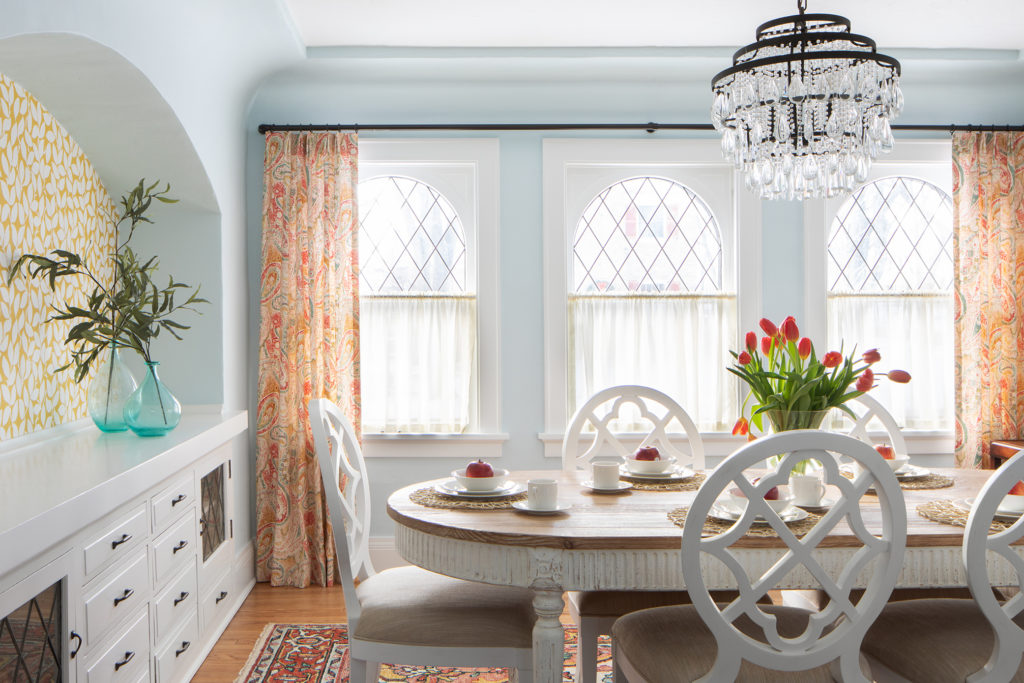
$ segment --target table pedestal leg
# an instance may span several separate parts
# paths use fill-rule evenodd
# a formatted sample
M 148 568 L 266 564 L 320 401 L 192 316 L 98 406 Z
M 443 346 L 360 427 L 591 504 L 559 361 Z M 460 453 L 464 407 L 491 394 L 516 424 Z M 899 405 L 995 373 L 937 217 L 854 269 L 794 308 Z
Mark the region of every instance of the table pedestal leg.
M 562 679 L 564 648 L 564 632 L 559 618 L 564 608 L 561 587 L 534 586 L 533 607 L 537 617 L 533 630 L 533 649 L 534 681 L 538 683 L 559 683 Z

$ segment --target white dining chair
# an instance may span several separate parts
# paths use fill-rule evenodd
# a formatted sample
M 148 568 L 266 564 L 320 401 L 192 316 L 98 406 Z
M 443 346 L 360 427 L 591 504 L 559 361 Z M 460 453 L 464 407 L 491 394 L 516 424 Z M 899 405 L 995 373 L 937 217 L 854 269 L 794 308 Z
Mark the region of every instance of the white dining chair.
M 531 590 L 490 585 L 446 577 L 411 565 L 374 572 L 367 549 L 370 529 L 370 492 L 365 463 L 352 426 L 338 407 L 327 399 L 314 399 L 308 404 L 314 444 L 331 521 L 349 627 L 350 679 L 353 683 L 377 683 L 380 662 L 426 666 L 509 667 L 513 681 L 532 683 L 532 630 L 535 619 Z M 344 492 L 340 485 L 340 476 L 345 476 Z
M 884 431 L 888 442 L 893 448 L 897 455 L 908 455 L 907 445 L 902 429 L 890 412 L 875 398 L 867 394 L 863 394 L 850 400 L 845 403 L 858 417 L 854 420 L 847 415 L 846 418 L 852 422 L 845 431 L 850 435 L 872 446 L 876 443 L 870 434 L 880 425 Z
M 695 423 L 686 411 L 665 393 L 649 387 L 634 385 L 624 385 L 607 388 L 593 395 L 578 409 L 569 424 L 562 444 L 562 460 L 565 471 L 586 469 L 595 458 L 626 458 L 640 446 L 656 446 L 662 454 L 675 457 L 678 463 L 701 471 L 705 466 L 703 442 Z M 596 683 L 598 640 L 601 635 L 610 635 L 612 625 L 618 617 L 631 611 L 664 605 L 678 604 L 688 600 L 685 591 L 585 591 L 569 593 L 569 612 L 578 629 L 577 683 Z M 647 427 L 644 431 L 624 430 L 618 425 L 629 422 L 633 426 Z
M 1008 529 L 990 534 L 990 526 L 1000 504 L 1012 486 L 1024 478 L 1024 453 L 1018 453 L 993 474 L 982 489 L 969 515 L 965 531 L 962 557 L 967 581 L 973 599 L 926 599 L 892 603 L 886 606 L 864 639 L 863 648 L 879 683 L 911 681 L 989 683 L 1024 682 L 1024 592 L 1019 592 L 1008 600 L 1002 600 L 991 584 L 989 571 L 1001 565 L 1010 568 L 1017 588 L 1024 587 L 1024 563 L 1021 546 L 1012 546 L 1024 536 L 1024 518 L 1019 519 Z
M 655 608 L 620 617 L 612 629 L 616 672 L 627 680 L 660 683 L 691 681 L 715 683 L 730 681 L 868 681 L 866 666 L 859 653 L 862 637 L 882 608 L 901 571 L 906 539 L 906 513 L 902 492 L 890 468 L 873 448 L 847 435 L 815 430 L 801 430 L 766 436 L 744 446 L 722 462 L 701 486 L 689 510 L 682 535 L 681 571 L 693 605 Z M 810 458 L 823 462 L 825 482 L 839 488 L 839 500 L 799 539 L 762 497 L 772 487 L 785 484 L 795 463 Z M 831 599 L 821 612 L 757 602 L 782 579 L 795 575 L 818 583 Z M 754 568 L 744 568 L 742 549 L 733 548 L 754 523 L 758 514 L 773 528 L 784 545 L 776 561 Z M 722 496 L 737 487 L 750 502 L 726 531 L 705 538 L 704 524 Z M 815 552 L 819 544 L 843 520 L 860 544 L 844 562 L 822 561 Z M 705 581 L 705 571 L 730 571 L 739 587 L 739 596 L 729 602 L 715 600 Z M 859 503 L 870 487 L 877 493 L 879 519 L 868 526 Z M 852 481 L 840 474 L 838 456 L 847 456 L 862 467 Z M 763 468 L 765 459 L 782 454 L 781 463 L 754 483 L 749 480 L 751 470 Z M 866 588 L 859 601 L 850 601 L 851 589 L 859 583 Z

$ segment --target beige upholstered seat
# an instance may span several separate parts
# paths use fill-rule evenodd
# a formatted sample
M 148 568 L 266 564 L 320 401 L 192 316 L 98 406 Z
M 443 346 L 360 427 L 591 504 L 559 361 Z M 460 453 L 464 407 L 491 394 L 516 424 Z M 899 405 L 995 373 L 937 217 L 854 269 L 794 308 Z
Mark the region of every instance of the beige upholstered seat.
M 616 621 L 612 631 L 617 646 L 616 654 L 622 661 L 616 662 L 632 679 L 637 676 L 650 683 L 677 683 L 696 680 L 708 673 L 714 664 L 718 648 L 715 638 L 693 606 L 679 606 L 646 610 L 629 614 Z M 772 671 L 744 661 L 737 680 L 746 683 L 833 683 L 828 664 L 811 670 L 791 672 Z M 780 635 L 792 637 L 800 634 L 806 626 L 810 612 L 796 608 L 780 606 L 765 606 L 761 611 L 775 616 L 778 621 Z M 742 616 L 735 622 L 738 629 L 754 638 L 763 639 L 763 634 L 748 617 Z
M 356 591 L 363 611 L 354 635 L 361 640 L 393 643 L 413 646 L 530 648 L 532 644 L 532 629 L 536 617 L 531 605 L 531 590 L 496 586 L 450 578 L 412 566 L 387 569 L 370 577 L 358 585 Z
M 968 676 L 982 669 L 991 655 L 995 644 L 992 628 L 974 600 L 960 599 L 923 599 L 888 604 L 867 633 L 862 645 L 862 653 L 883 663 L 891 671 L 912 681 L 926 681 L 930 683 L 963 683 Z M 1016 683 L 1024 683 L 1024 664 L 1011 680 Z M 1018 615 L 1013 621 L 1024 629 L 1024 615 Z

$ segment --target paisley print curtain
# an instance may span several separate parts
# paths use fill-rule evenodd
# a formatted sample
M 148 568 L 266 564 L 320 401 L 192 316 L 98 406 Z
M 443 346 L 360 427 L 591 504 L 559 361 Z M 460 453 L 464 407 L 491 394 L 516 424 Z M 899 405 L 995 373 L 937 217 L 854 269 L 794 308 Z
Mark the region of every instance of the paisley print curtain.
M 335 576 L 335 559 L 306 405 L 311 398 L 328 397 L 343 408 L 354 425 L 359 425 L 357 212 L 355 198 L 357 179 L 357 136 L 349 132 L 273 132 L 266 135 L 263 214 L 258 375 L 257 436 L 257 579 L 277 585 L 307 586 L 313 583 L 330 586 Z
M 991 440 L 1024 438 L 1024 323 L 1022 301 L 1024 297 L 1024 133 L 958 132 L 953 136 L 954 207 L 956 439 L 955 456 L 959 467 L 980 467 L 989 462 L 989 447 Z

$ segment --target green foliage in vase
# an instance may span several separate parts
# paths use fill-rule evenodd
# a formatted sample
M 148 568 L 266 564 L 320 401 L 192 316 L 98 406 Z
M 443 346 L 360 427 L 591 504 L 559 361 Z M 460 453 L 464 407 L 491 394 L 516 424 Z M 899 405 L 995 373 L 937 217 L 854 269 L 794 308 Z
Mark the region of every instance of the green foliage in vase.
M 59 372 L 73 367 L 76 383 L 87 376 L 92 365 L 104 350 L 114 345 L 135 350 L 148 362 L 152 361 L 151 344 L 163 331 L 180 340 L 180 332 L 190 328 L 170 317 L 184 310 L 198 312 L 195 305 L 209 302 L 199 296 L 199 287 L 194 288 L 169 276 L 167 285 L 161 288 L 155 280 L 158 263 L 156 256 L 141 261 L 129 244 L 138 226 L 153 221 L 146 215 L 155 200 L 168 205 L 178 201 L 169 197 L 170 185 L 158 190 L 159 181 L 146 186 L 144 178 L 128 193 L 121 197 L 119 210 L 110 217 L 118 236 L 114 251 L 108 255 L 113 267 L 113 277 L 109 284 L 103 282 L 86 260 L 74 252 L 56 249 L 48 255 L 22 254 L 11 266 L 7 279 L 9 284 L 23 269 L 30 277 L 45 279 L 53 292 L 58 278 L 83 275 L 93 287 L 84 307 L 65 302 L 53 306 L 54 312 L 46 321 L 76 321 L 69 331 L 65 343 L 71 347 L 71 361 L 54 372 Z M 121 232 L 126 233 L 122 242 Z

